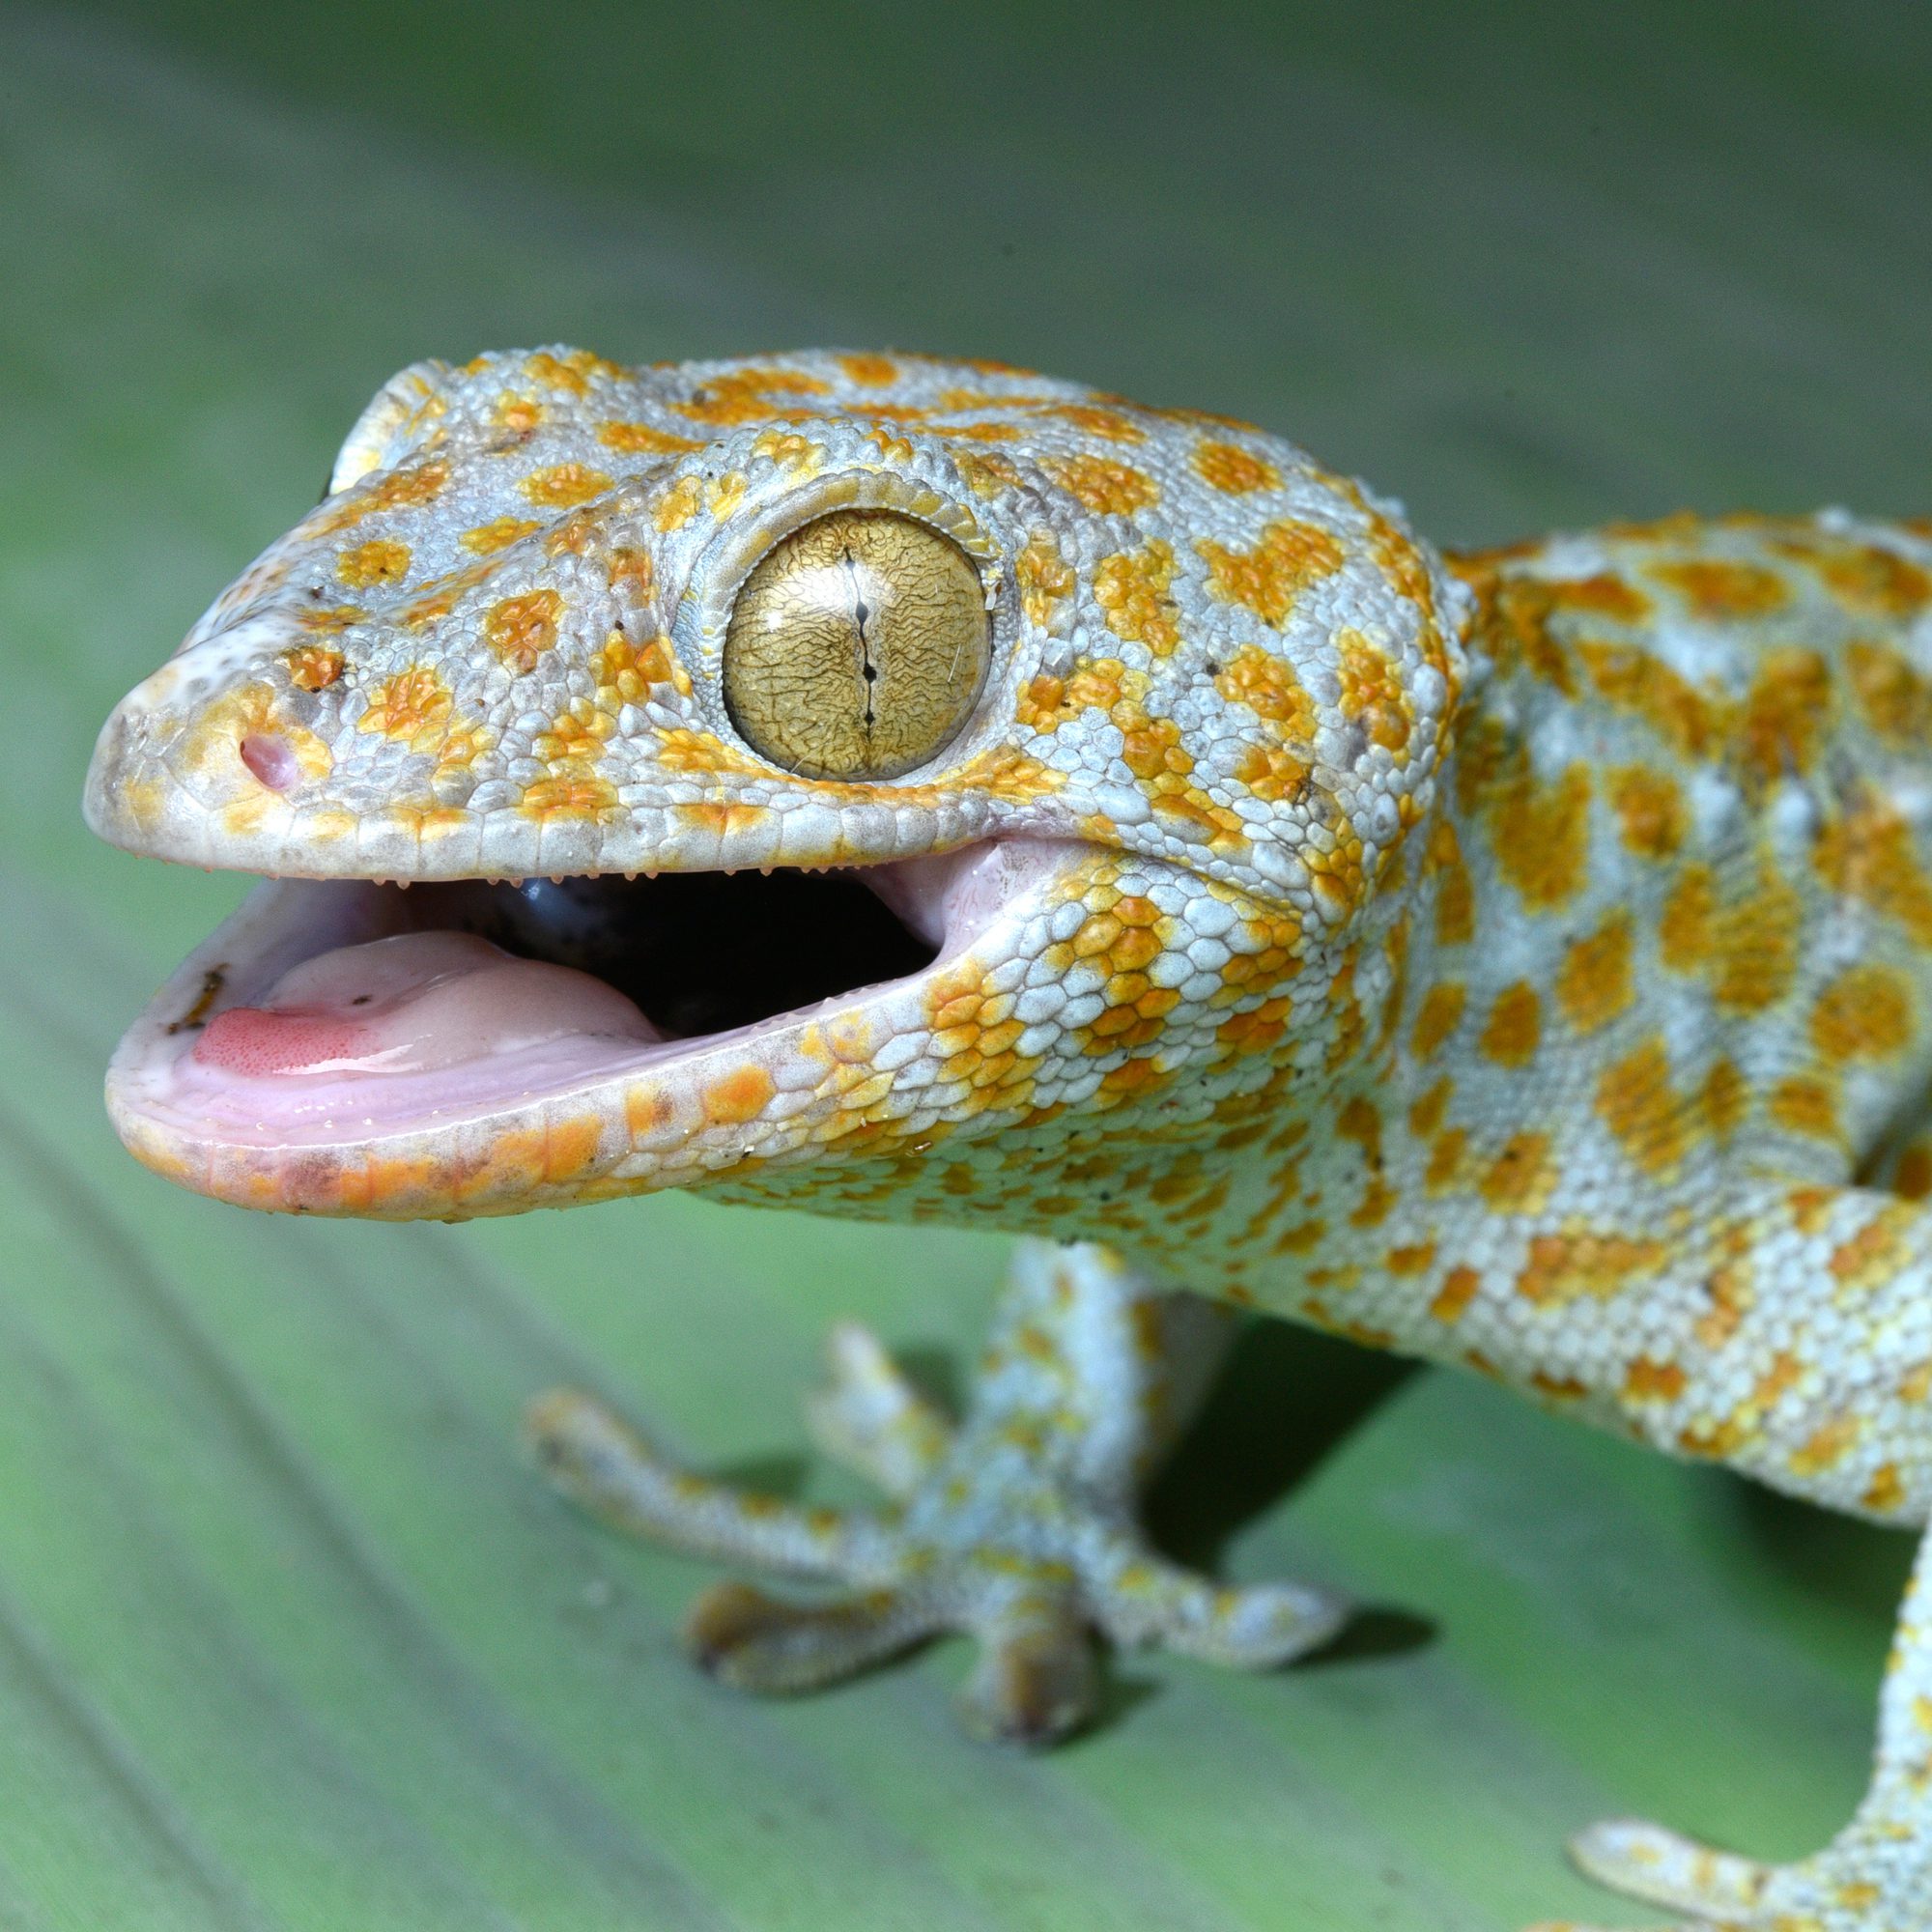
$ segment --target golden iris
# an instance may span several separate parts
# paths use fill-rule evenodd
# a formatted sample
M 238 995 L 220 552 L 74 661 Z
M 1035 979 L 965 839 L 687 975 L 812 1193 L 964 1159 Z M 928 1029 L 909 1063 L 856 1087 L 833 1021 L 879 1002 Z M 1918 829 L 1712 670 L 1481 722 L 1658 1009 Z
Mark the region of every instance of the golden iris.
M 958 544 L 914 519 L 883 510 L 843 510 L 821 517 L 786 536 L 758 561 L 736 595 L 724 647 L 724 696 L 733 724 L 748 743 L 770 761 L 806 778 L 886 781 L 928 762 L 961 731 L 980 692 L 990 654 L 990 628 L 980 572 Z

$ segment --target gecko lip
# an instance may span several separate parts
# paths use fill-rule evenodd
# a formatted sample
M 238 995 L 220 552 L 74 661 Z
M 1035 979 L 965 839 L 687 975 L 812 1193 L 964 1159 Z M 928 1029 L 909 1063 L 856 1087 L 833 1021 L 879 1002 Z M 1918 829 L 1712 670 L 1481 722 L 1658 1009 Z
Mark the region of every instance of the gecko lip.
M 109 1110 L 128 1146 L 190 1185 L 230 1196 L 217 1172 L 227 1151 L 260 1171 L 275 1155 L 401 1141 L 541 1114 L 555 1102 L 646 1079 L 682 1091 L 776 1053 L 810 1027 L 909 992 L 1069 864 L 1081 848 L 1032 840 L 990 840 L 940 855 L 826 871 L 700 872 L 497 883 L 474 880 L 400 885 L 357 880 L 266 881 L 179 970 L 122 1041 L 108 1072 Z

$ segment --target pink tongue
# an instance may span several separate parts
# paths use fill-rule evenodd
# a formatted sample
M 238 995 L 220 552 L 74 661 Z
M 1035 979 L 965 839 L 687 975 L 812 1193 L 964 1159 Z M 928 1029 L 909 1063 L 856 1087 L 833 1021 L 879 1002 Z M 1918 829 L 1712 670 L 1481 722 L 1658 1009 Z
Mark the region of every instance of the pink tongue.
M 601 980 L 571 969 L 514 957 L 476 936 L 453 932 L 417 932 L 334 950 L 295 967 L 274 984 L 261 1006 L 230 1008 L 212 1018 L 192 1050 L 196 1062 L 245 1076 L 412 1073 L 446 1067 L 570 1037 L 589 1037 L 643 1044 L 663 1038 L 634 1004 Z

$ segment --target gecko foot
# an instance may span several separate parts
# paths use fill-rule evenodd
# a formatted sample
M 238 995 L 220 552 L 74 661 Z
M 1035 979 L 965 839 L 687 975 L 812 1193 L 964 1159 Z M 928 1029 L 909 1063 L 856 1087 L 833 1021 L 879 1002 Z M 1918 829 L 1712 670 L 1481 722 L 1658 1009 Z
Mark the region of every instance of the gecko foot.
M 965 1420 L 955 1425 L 907 1380 L 870 1332 L 846 1324 L 831 1337 L 829 1384 L 809 1406 L 811 1433 L 821 1448 L 875 1482 L 889 1499 L 878 1507 L 830 1511 L 745 1492 L 679 1467 L 591 1397 L 563 1389 L 538 1399 L 527 1417 L 528 1439 L 553 1481 L 578 1503 L 620 1528 L 708 1557 L 837 1587 L 819 1602 L 787 1601 L 739 1581 L 713 1586 L 693 1605 L 685 1636 L 699 1664 L 730 1687 L 762 1693 L 799 1692 L 840 1679 L 942 1633 L 967 1633 L 980 1642 L 980 1660 L 959 1697 L 961 1720 L 974 1735 L 1019 1744 L 1048 1744 L 1078 1728 L 1094 1711 L 1100 1684 L 1094 1635 L 1125 1647 L 1159 1643 L 1201 1660 L 1255 1669 L 1281 1663 L 1321 1643 L 1339 1627 L 1345 1609 L 1329 1593 L 1283 1583 L 1223 1588 L 1152 1550 L 1133 1519 L 1133 1475 L 1144 1463 L 1114 1417 L 1086 1429 L 1066 1406 L 1042 1406 L 1037 1374 L 1003 1375 L 997 1342 Z
M 1688 1916 L 1667 1932 L 1919 1932 L 1932 1923 L 1932 1865 L 1917 1833 L 1862 1816 L 1824 1852 L 1800 1863 L 1770 1864 L 1716 1850 L 1659 1826 L 1634 1820 L 1607 1820 L 1579 1833 L 1570 1843 L 1571 1858 L 1586 1875 L 1626 1895 Z M 1532 1932 L 1590 1932 L 1590 1928 L 1566 1922 L 1532 1928 Z

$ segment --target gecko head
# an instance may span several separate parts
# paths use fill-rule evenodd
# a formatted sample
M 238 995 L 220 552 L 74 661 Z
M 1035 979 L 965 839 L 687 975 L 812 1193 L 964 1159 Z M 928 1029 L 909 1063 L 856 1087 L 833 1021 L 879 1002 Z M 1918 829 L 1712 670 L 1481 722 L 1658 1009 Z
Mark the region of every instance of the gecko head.
M 1463 668 L 1461 593 L 1390 508 L 1261 431 L 990 365 L 825 353 L 630 371 L 562 349 L 416 365 L 386 384 L 349 435 L 322 503 L 246 571 L 104 726 L 87 783 L 89 823 L 130 851 L 268 875 L 236 918 L 186 962 L 122 1043 L 108 1080 L 115 1123 L 144 1160 L 191 1186 L 255 1207 L 408 1216 L 484 1212 L 727 1179 L 807 1204 L 861 1168 L 888 1192 L 940 1140 L 1036 1136 L 1073 1116 L 1196 1118 L 1322 1005 L 1321 962 L 1344 955 L 1430 795 Z

